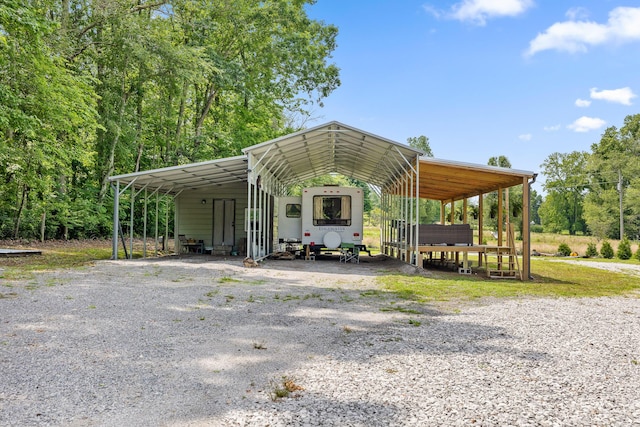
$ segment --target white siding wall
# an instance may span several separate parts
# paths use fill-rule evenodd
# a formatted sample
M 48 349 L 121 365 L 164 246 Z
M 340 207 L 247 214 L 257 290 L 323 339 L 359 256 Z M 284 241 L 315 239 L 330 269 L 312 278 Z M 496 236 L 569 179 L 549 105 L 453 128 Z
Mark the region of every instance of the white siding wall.
M 205 246 L 211 246 L 213 237 L 213 199 L 235 199 L 235 241 L 237 246 L 243 238 L 247 238 L 244 229 L 244 213 L 247 206 L 247 183 L 238 183 L 233 185 L 214 187 L 182 192 L 176 199 L 176 224 L 175 235 L 183 234 L 188 238 L 205 241 Z M 206 204 L 202 204 L 202 200 L 206 200 Z

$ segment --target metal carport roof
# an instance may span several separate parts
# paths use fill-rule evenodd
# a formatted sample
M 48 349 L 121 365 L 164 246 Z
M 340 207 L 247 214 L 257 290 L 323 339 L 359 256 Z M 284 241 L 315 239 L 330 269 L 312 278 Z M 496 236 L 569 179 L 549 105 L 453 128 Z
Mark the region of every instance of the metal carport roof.
M 169 194 L 175 194 L 186 189 L 196 189 L 204 187 L 219 186 L 231 183 L 247 181 L 247 156 L 237 156 L 227 158 L 157 169 L 128 174 L 109 177 L 110 181 L 118 181 L 125 184 L 133 182 L 136 187 L 143 187 L 153 191 L 159 189 Z
M 411 147 L 346 125 L 335 120 L 326 124 L 294 133 L 244 149 L 243 152 L 252 157 L 252 167 L 265 168 L 280 182 L 287 186 L 315 177 L 331 173 L 337 173 L 360 180 L 379 187 L 384 187 L 405 174 L 417 157 L 423 153 Z
M 125 184 L 133 182 L 136 187 L 152 190 L 161 189 L 169 194 L 175 194 L 183 190 L 222 185 L 233 182 L 247 182 L 248 157 L 259 161 L 259 165 L 254 162 L 254 167 L 258 166 L 262 170 L 266 170 L 285 187 L 318 176 L 330 173 L 338 173 L 381 187 L 392 182 L 404 174 L 421 152 L 410 147 L 334 121 L 329 123 L 294 133 L 243 149 L 244 155 L 228 158 L 114 176 L 108 179 Z

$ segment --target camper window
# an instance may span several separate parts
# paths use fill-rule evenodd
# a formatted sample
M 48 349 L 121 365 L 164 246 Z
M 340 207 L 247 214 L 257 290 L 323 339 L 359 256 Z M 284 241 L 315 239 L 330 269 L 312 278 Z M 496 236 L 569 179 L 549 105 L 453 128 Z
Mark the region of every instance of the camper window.
M 286 204 L 286 217 L 289 218 L 300 218 L 301 216 L 301 204 Z
M 351 226 L 351 196 L 314 196 L 313 201 L 313 222 L 314 226 L 328 225 L 347 226 Z

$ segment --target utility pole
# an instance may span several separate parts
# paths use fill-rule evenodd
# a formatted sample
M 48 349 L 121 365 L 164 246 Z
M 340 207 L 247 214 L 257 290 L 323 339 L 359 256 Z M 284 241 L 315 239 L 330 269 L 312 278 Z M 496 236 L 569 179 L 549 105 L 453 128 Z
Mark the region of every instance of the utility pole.
M 617 186 L 617 188 L 619 192 L 619 199 L 620 221 L 620 240 L 622 240 L 624 235 L 624 230 L 623 209 L 623 196 L 622 175 L 620 169 L 619 172 L 619 180 Z

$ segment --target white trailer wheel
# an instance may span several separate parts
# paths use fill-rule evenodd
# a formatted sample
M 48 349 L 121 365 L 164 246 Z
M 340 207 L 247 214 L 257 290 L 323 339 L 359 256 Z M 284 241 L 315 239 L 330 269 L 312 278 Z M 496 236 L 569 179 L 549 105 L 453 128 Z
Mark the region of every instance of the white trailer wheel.
M 324 246 L 328 249 L 336 249 L 341 246 L 342 240 L 340 234 L 334 231 L 330 231 L 325 234 L 323 238 L 323 242 Z

